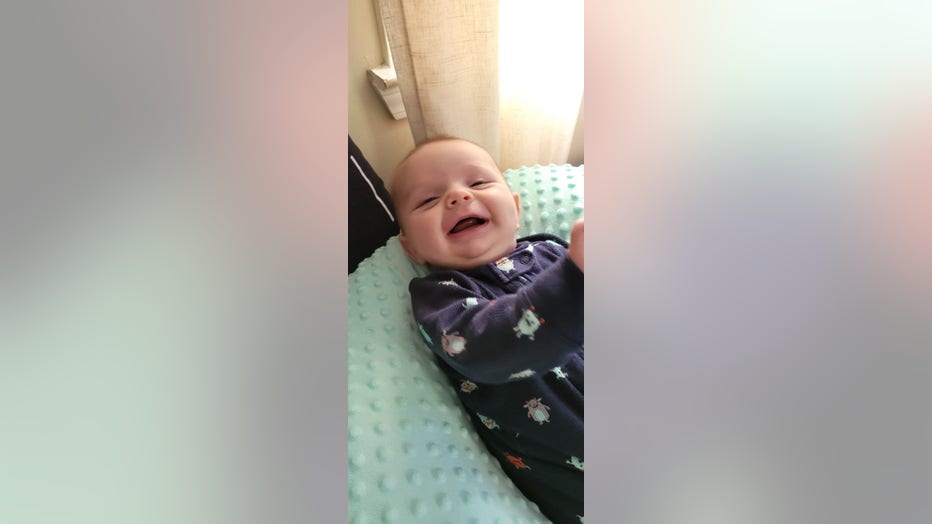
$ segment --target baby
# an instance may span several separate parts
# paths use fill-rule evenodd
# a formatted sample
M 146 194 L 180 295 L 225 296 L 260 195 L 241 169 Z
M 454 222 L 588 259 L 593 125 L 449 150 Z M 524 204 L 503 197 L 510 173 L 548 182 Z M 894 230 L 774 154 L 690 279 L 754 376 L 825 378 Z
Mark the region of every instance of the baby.
M 544 233 L 516 239 L 520 213 L 519 196 L 511 191 L 492 157 L 475 143 L 455 138 L 439 138 L 422 143 L 400 163 L 395 172 L 391 190 L 401 228 L 399 242 L 413 261 L 429 266 L 431 273 L 410 283 L 413 312 L 422 338 L 436 355 L 486 445 L 518 488 L 556 523 L 583 521 L 583 381 L 584 373 L 583 306 L 584 227 L 582 219 L 573 226 L 569 244 L 559 237 Z

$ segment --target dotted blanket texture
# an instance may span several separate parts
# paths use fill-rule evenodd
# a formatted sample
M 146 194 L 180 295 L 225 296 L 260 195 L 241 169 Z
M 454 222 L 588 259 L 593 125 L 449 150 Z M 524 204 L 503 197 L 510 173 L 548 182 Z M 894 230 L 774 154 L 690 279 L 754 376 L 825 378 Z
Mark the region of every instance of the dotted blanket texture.
M 427 274 L 426 268 L 410 262 L 395 236 L 391 238 L 348 277 L 348 424 L 349 522 L 354 523 L 545 523 L 550 522 L 516 488 L 481 442 L 448 381 L 419 335 L 412 316 L 408 286 L 410 279 Z M 547 232 L 567 238 L 573 222 L 583 216 L 583 166 L 534 165 L 508 170 L 504 174 L 511 188 L 520 195 L 521 216 L 518 236 Z

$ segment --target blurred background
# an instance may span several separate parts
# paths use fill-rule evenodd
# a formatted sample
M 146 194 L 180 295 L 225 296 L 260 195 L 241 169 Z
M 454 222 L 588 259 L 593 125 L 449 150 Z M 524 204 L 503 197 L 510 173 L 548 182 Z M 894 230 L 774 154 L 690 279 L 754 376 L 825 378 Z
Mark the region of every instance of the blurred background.
M 931 6 L 914 2 L 758 2 L 624 2 L 587 18 L 587 171 L 607 174 L 588 187 L 587 336 L 590 340 L 587 410 L 587 480 L 610 475 L 616 483 L 587 482 L 587 501 L 615 500 L 608 515 L 625 522 L 832 522 L 921 521 L 930 517 L 922 486 L 928 486 L 932 454 L 922 405 L 930 392 L 932 313 L 929 204 L 929 102 L 932 41 L 922 28 L 932 20 Z M 613 101 L 606 112 L 592 100 Z
M 345 286 L 331 276 L 345 268 L 345 226 L 325 217 L 343 214 L 345 183 L 325 178 L 343 154 L 329 158 L 318 153 L 345 148 L 345 9 L 276 4 L 91 0 L 79 2 L 7 2 L 0 11 L 0 279 L 0 521 L 11 523 L 100 522 L 308 522 L 312 513 L 324 521 L 345 521 L 346 507 L 330 502 L 345 497 L 345 461 L 319 450 L 345 449 L 345 395 L 329 393 L 346 386 L 317 381 L 331 369 L 345 370 L 345 329 L 331 329 L 345 322 Z M 336 103 L 310 97 L 330 71 Z
M 349 7 L 282 2 L 258 5 L 92 0 L 69 4 L 9 2 L 0 7 L 0 450 L 0 522 L 341 522 L 346 519 L 345 281 L 346 241 L 343 167 L 349 91 L 347 65 L 364 65 L 351 55 Z M 592 522 L 825 522 L 928 521 L 930 361 L 929 135 L 932 7 L 920 2 L 717 1 L 698 3 L 631 1 L 585 8 L 585 149 L 589 243 L 587 329 L 590 346 L 587 513 Z

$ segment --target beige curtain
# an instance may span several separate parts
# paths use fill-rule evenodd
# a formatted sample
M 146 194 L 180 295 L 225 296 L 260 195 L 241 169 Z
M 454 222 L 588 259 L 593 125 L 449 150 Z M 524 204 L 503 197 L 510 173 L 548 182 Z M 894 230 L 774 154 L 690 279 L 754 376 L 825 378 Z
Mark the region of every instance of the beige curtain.
M 455 135 L 472 140 L 484 146 L 504 169 L 521 165 L 563 163 L 567 160 L 583 93 L 583 2 L 579 0 L 540 0 L 533 2 L 514 0 L 378 0 L 389 41 L 408 120 L 416 143 L 438 135 Z

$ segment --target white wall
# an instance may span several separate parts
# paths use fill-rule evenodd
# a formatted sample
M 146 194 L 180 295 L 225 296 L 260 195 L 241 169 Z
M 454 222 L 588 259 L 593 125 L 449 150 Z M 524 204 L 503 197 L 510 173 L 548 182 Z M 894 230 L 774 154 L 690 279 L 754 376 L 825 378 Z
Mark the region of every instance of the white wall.
M 567 162 L 573 165 L 579 165 L 584 163 L 584 101 L 581 101 L 580 106 L 579 113 L 571 144 Z
M 373 0 L 349 0 L 348 83 L 348 123 L 349 133 L 378 174 L 386 183 L 390 182 L 392 170 L 415 145 L 407 119 L 394 120 L 368 82 L 366 75 L 367 69 L 380 65 L 383 61 Z
M 348 97 L 349 133 L 382 179 L 388 184 L 391 179 L 391 172 L 397 164 L 414 146 L 413 137 L 406 119 L 395 121 L 367 81 L 366 70 L 383 63 L 381 46 L 378 35 L 376 14 L 373 0 L 349 0 L 348 82 Z M 568 159 L 569 164 L 577 165 L 584 162 L 584 145 L 583 124 L 584 104 L 581 104 L 579 115 Z

